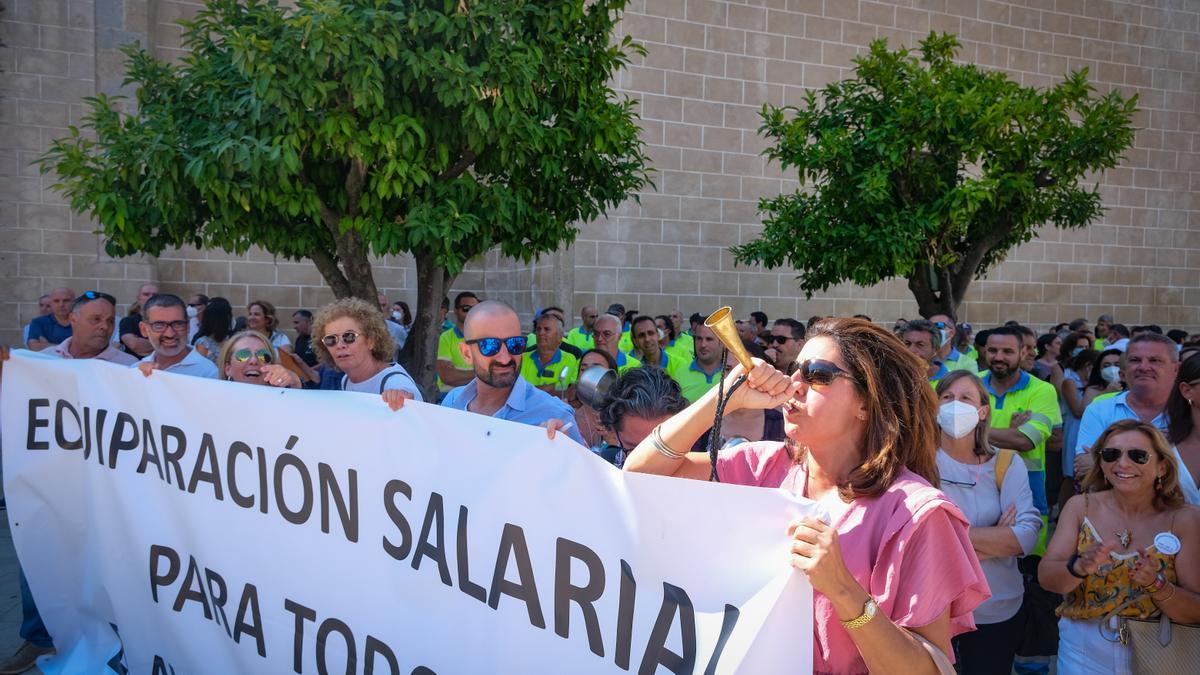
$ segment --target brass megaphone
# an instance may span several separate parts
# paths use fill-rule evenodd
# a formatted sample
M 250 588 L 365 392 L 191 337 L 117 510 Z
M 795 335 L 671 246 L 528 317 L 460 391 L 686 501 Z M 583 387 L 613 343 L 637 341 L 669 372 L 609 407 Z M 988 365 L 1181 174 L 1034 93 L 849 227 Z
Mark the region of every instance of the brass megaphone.
M 743 345 L 742 339 L 738 333 L 732 314 L 731 307 L 725 306 L 715 311 L 705 320 L 704 325 L 712 330 L 716 336 L 743 367 L 748 372 L 754 367 L 750 355 Z

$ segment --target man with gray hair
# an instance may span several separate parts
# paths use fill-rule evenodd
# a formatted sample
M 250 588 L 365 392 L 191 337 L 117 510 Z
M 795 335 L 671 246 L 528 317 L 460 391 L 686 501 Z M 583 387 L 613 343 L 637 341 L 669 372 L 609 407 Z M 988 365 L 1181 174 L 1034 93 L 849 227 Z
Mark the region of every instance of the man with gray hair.
M 1134 419 L 1153 425 L 1165 434 L 1169 423 L 1166 408 L 1180 366 L 1178 351 L 1170 338 L 1153 333 L 1145 333 L 1128 341 L 1128 348 L 1123 357 L 1123 374 L 1129 389 L 1110 397 L 1095 400 L 1086 407 L 1081 419 L 1076 440 L 1074 469 L 1076 477 L 1083 477 L 1092 466 L 1092 446 L 1106 428 L 1116 421 Z
M 153 346 L 153 351 L 140 361 L 139 368 L 148 376 L 154 369 L 178 374 L 212 378 L 217 378 L 218 372 L 215 363 L 199 353 L 187 344 L 188 321 L 185 304 L 181 298 L 172 294 L 155 294 L 142 303 L 142 320 L 139 328 Z
M 506 303 L 494 300 L 477 303 L 465 317 L 463 329 L 464 338 L 458 346 L 462 357 L 471 367 L 474 377 L 471 381 L 448 392 L 441 405 L 493 417 L 536 426 L 553 427 L 560 430 L 574 418 L 574 411 L 567 403 L 535 387 L 520 376 L 527 340 L 516 311 Z M 572 426 L 564 432 L 581 445 L 585 445 L 577 427 Z
M 605 352 L 612 356 L 617 363 L 618 373 L 623 373 L 628 369 L 640 366 L 641 362 L 619 346 L 622 338 L 622 323 L 621 319 L 611 314 L 607 313 L 598 317 L 594 325 L 593 335 L 595 342 L 595 348 Z

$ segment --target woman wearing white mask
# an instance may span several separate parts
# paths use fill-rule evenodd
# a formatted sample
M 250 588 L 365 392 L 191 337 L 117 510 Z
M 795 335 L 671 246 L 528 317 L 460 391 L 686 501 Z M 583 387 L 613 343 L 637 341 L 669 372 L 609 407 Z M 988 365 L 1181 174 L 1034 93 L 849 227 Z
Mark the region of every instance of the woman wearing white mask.
M 1121 365 L 1123 352 L 1116 349 L 1109 349 L 1102 352 L 1088 381 L 1088 385 L 1084 391 L 1083 404 L 1084 409 L 1093 401 L 1101 396 L 1108 395 L 1114 395 L 1124 390 L 1125 386 L 1121 378 Z
M 1009 675 L 1021 633 L 1022 621 L 1018 614 L 1022 604 L 1024 586 L 1016 557 L 1028 554 L 1036 545 L 1042 522 L 1033 499 L 1024 462 L 1012 450 L 1000 450 L 990 445 L 988 438 L 990 408 L 988 393 L 980 379 L 968 371 L 953 371 L 937 383 L 936 393 L 939 400 L 938 423 L 941 429 L 937 464 L 941 477 L 941 490 L 959 507 L 970 522 L 969 536 L 993 596 L 973 611 L 977 631 L 957 636 L 953 643 L 961 673 Z

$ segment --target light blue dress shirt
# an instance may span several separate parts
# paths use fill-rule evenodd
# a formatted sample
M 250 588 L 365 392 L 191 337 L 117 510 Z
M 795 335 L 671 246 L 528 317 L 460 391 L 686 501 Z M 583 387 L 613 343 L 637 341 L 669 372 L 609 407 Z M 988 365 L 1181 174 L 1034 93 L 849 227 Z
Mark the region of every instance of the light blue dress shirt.
M 509 396 L 504 405 L 491 416 L 497 418 L 537 426 L 550 419 L 557 419 L 565 422 L 574 422 L 574 410 L 565 402 L 531 385 L 522 377 L 517 377 Z M 452 389 L 444 398 L 441 405 L 465 411 L 477 395 L 477 380 L 473 379 L 468 384 Z M 577 426 L 573 426 L 564 432 L 577 443 L 586 447 Z

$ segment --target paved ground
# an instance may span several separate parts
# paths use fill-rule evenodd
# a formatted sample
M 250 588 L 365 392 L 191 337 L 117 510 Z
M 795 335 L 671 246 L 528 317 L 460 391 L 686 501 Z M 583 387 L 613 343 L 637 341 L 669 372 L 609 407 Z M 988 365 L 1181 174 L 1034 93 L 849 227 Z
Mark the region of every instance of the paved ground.
M 4 511 L 0 513 L 0 660 L 6 659 L 9 655 L 13 654 L 22 643 L 18 633 L 22 617 L 18 575 L 18 560 L 13 544 L 7 513 Z M 28 672 L 35 673 L 40 672 L 36 668 Z

